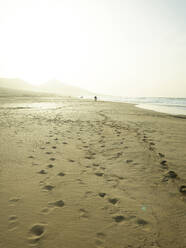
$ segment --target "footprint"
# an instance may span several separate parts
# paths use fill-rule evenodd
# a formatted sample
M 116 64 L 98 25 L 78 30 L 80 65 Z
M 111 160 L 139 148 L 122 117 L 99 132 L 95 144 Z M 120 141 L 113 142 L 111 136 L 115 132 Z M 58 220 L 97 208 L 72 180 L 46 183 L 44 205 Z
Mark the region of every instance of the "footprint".
M 105 197 L 106 193 L 101 192 L 100 194 L 99 192 L 99 196 L 103 198 Z
M 179 192 L 185 195 L 186 195 L 186 185 L 181 185 L 179 188 Z
M 108 200 L 111 204 L 115 205 L 119 200 L 120 199 L 114 198 L 109 198 Z
M 12 197 L 9 201 L 9 202 L 14 203 L 18 202 L 20 199 L 21 198 L 15 197 L 13 199 Z
M 29 156 L 28 158 L 35 158 L 33 156 Z
M 170 178 L 173 179 L 177 178 L 179 176 L 173 171 L 169 171 L 165 176 L 164 174 L 164 178 L 161 180 L 164 182 L 169 180 Z
M 133 162 L 133 160 L 126 160 L 127 163 L 129 163 Z
M 165 155 L 161 153 L 157 153 L 160 155 L 158 156 L 162 158 L 165 157 Z
M 43 208 L 41 211 L 42 214 L 48 214 L 50 210 L 48 209 L 50 208 L 45 207 L 47 208 Z
M 42 170 L 37 173 L 41 174 L 46 174 L 48 173 L 44 170 Z
M 55 161 L 55 158 L 50 158 L 51 161 Z
M 90 160 L 94 157 L 91 156 L 85 156 L 85 158 Z
M 107 235 L 103 234 L 105 233 L 100 232 L 96 233 L 96 236 L 99 238 L 103 238 Z
M 53 149 L 56 149 L 56 146 L 52 146 Z
M 10 216 L 8 220 L 11 221 L 16 221 L 18 219 L 16 215 L 11 215 L 13 216 Z
M 106 235 L 104 233 L 100 232 L 96 234 L 97 238 L 95 239 L 95 243 L 98 248 L 105 247 L 103 246 L 105 241 L 106 240 L 104 240 Z
M 88 213 L 85 209 L 81 209 L 79 210 L 80 212 L 80 217 L 83 218 L 88 218 L 89 217 Z
M 69 162 L 73 162 L 72 163 L 76 161 L 73 161 L 75 160 L 69 159 Z
M 143 226 L 148 224 L 148 222 L 143 219 L 139 218 L 138 218 L 136 222 L 137 222 L 138 225 L 143 225 Z
M 51 168 L 55 167 L 53 166 L 55 165 L 50 164 L 46 167 Z
M 61 172 L 57 174 L 59 175 L 57 176 L 65 176 L 65 173 Z
M 159 163 L 161 164 L 163 169 L 168 169 L 167 162 L 166 160 L 163 160 Z
M 50 155 L 51 154 L 53 153 L 51 152 L 46 152 L 46 154 Z
M 98 167 L 99 167 L 99 164 L 95 163 L 93 163 L 93 166 Z
M 55 187 L 56 186 L 50 185 L 46 185 L 42 188 L 47 191 L 52 191 Z
M 44 236 L 45 232 L 45 226 L 42 224 L 36 224 L 32 226 L 30 230 L 30 237 L 28 238 L 30 243 L 34 244 L 35 243 L 36 243 Z
M 51 207 L 63 207 L 65 204 L 63 200 L 60 200 L 53 202 L 47 204 Z
M 119 223 L 124 221 L 126 218 L 125 217 L 121 215 L 116 215 L 118 216 L 114 216 L 113 218 L 115 221 L 115 222 Z
M 104 173 L 100 172 L 96 172 L 95 175 L 100 177 L 104 175 Z
M 13 215 L 9 217 L 8 222 L 9 220 L 8 229 L 12 231 L 12 230 L 16 229 L 18 225 L 18 220 L 17 222 L 18 218 L 16 215 Z

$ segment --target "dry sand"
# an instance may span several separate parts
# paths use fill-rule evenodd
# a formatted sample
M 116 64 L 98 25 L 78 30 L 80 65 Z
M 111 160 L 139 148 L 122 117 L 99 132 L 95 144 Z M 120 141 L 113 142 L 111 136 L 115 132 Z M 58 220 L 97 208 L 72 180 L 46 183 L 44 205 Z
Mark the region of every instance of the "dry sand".
M 182 248 L 186 247 L 186 195 L 179 191 L 181 185 L 186 185 L 186 119 L 145 110 L 139 109 L 129 104 L 104 102 L 66 98 L 2 98 L 0 100 L 0 248 L 24 248 L 28 247 L 49 248 L 139 248 L 143 247 Z

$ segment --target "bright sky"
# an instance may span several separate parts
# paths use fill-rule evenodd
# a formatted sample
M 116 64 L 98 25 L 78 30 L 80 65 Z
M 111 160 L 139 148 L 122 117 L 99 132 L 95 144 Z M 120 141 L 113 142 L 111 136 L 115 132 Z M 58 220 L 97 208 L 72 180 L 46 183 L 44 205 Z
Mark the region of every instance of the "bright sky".
M 19 77 L 35 85 L 54 78 L 67 83 L 101 93 L 124 96 L 163 96 L 186 97 L 186 0 L 180 0 L 0 0 L 0 77 Z

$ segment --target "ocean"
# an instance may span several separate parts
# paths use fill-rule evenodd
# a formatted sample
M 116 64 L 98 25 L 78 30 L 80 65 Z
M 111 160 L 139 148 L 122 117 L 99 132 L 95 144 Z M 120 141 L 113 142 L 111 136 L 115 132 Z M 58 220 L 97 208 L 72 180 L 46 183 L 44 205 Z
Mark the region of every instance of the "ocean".
M 108 96 L 100 97 L 98 99 L 106 101 L 121 102 L 131 103 L 136 105 L 136 106 L 140 108 L 147 109 L 159 112 L 164 113 L 175 115 L 186 115 L 186 98 L 176 98 L 156 97 L 140 97 L 132 98 L 124 97 Z

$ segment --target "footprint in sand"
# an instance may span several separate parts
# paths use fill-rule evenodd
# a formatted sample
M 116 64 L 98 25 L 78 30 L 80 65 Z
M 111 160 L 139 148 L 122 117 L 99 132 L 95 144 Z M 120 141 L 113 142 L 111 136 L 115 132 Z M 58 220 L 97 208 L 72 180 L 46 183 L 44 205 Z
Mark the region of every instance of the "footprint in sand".
M 159 157 L 163 158 L 164 156 L 165 158 L 165 155 L 161 153 L 158 153 Z
M 163 169 L 168 169 L 167 161 L 165 160 L 161 161 L 160 164 L 161 164 Z
M 97 235 L 96 236 L 95 243 L 98 248 L 99 248 L 103 247 L 103 243 L 104 245 L 106 235 L 104 233 L 100 232 L 99 232 L 95 234 Z
M 83 218 L 88 219 L 89 216 L 87 211 L 84 209 L 79 209 L 80 213 L 80 218 Z
M 71 159 L 70 159 L 67 161 L 74 163 L 75 161 Z
M 149 223 L 145 220 L 140 218 L 138 218 L 136 222 L 137 222 L 138 225 L 142 225 L 143 226 L 148 224 Z
M 124 221 L 125 220 L 127 219 L 123 216 L 121 215 L 117 215 L 113 217 L 113 220 L 118 223 L 120 223 Z
M 19 223 L 18 222 L 18 217 L 15 215 L 13 215 L 9 217 L 8 222 L 9 220 L 8 229 L 12 231 L 12 230 L 16 229 Z
M 55 167 L 53 166 L 55 165 L 50 164 L 46 167 L 51 168 Z
M 57 200 L 57 201 L 49 203 L 48 204 L 49 207 L 63 207 L 65 204 L 63 200 Z
M 30 156 L 27 158 L 34 158 L 34 156 Z
M 56 146 L 52 146 L 52 149 L 56 149 Z
M 61 177 L 65 176 L 65 173 L 61 172 L 57 174 L 59 175 L 57 176 L 61 176 Z
M 134 161 L 133 160 L 126 160 L 126 163 L 130 163 Z
M 170 172 L 166 173 L 166 176 L 165 174 L 162 180 L 164 182 L 168 181 L 169 179 L 173 179 L 178 178 L 178 175 L 173 171 L 168 171 Z
M 105 233 L 100 232 L 96 233 L 96 236 L 99 238 L 103 238 L 107 235 L 103 234 Z
M 29 234 L 29 238 L 28 236 L 29 243 L 34 244 L 41 240 L 41 238 L 43 238 L 45 234 L 45 225 L 43 224 L 34 224 L 30 229 Z
M 101 172 L 96 172 L 95 175 L 101 177 L 105 174 Z
M 103 198 L 105 197 L 106 193 L 100 192 L 98 195 Z
M 46 174 L 48 173 L 44 170 L 41 170 L 37 173 L 42 174 Z
M 46 152 L 46 154 L 50 155 L 51 154 L 53 153 L 51 152 Z
M 15 198 L 12 198 L 8 201 L 11 203 L 15 203 L 19 201 L 20 201 L 21 198 L 17 197 L 13 197 Z
M 90 160 L 94 158 L 91 156 L 85 156 L 85 158 Z
M 120 200 L 116 198 L 108 198 L 109 203 L 110 203 L 114 205 Z
M 50 185 L 46 185 L 42 188 L 46 191 L 52 191 L 55 187 L 56 186 Z
M 99 167 L 99 164 L 95 163 L 93 163 L 93 166 L 98 167 Z
M 43 214 L 48 214 L 50 211 L 50 209 L 46 207 L 42 209 L 41 212 Z
M 51 161 L 55 161 L 55 158 L 50 158 Z

